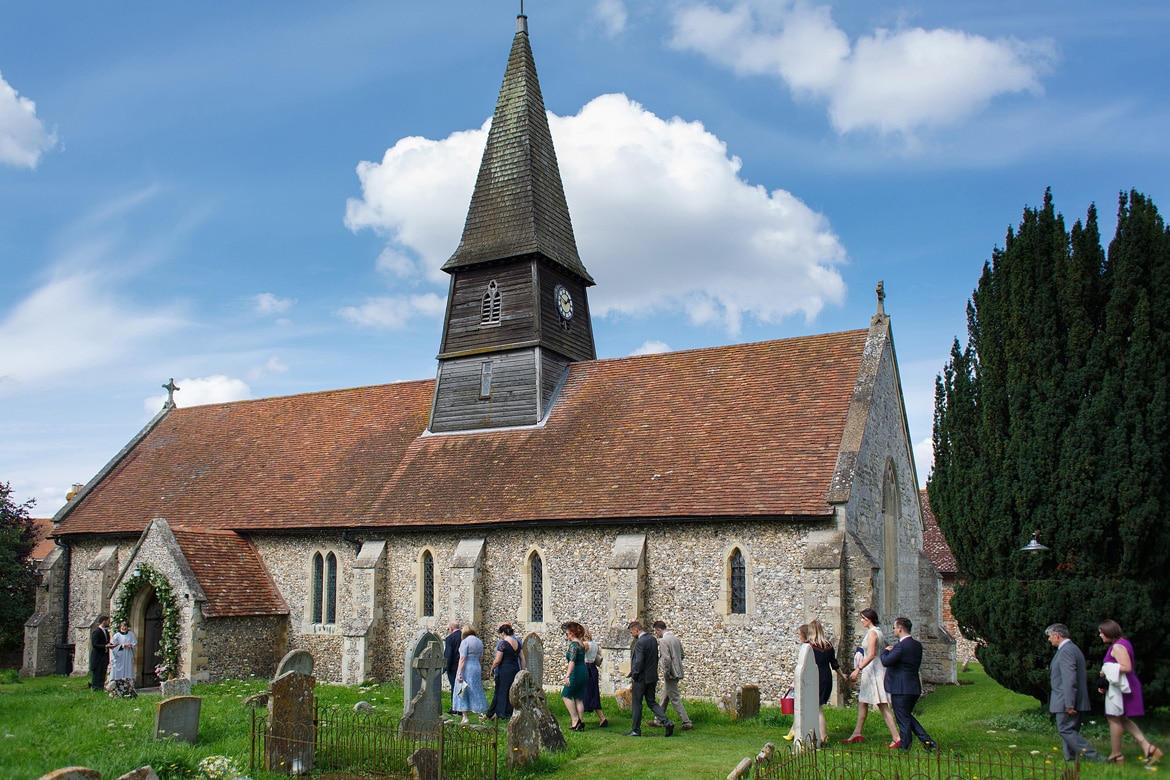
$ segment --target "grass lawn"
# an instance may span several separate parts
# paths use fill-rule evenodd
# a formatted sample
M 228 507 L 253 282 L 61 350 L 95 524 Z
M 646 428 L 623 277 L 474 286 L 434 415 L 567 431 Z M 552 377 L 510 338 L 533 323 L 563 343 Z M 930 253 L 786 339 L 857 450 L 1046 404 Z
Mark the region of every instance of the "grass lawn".
M 153 718 L 158 695 L 143 695 L 136 699 L 113 699 L 87 690 L 87 678 L 46 677 L 9 682 L 14 678 L 0 676 L 0 778 L 35 778 L 52 769 L 73 765 L 91 766 L 108 779 L 149 763 L 164 780 L 198 777 L 198 761 L 212 755 L 227 755 L 255 780 L 271 777 L 260 770 L 248 773 L 248 712 L 240 700 L 267 687 L 265 679 L 196 686 L 193 693 L 203 697 L 199 744 L 193 746 L 152 740 Z M 712 704 L 693 702 L 688 708 L 696 728 L 665 741 L 659 730 L 643 726 L 644 738 L 625 738 L 631 719 L 607 699 L 608 729 L 598 729 L 594 716 L 587 716 L 585 733 L 565 732 L 570 749 L 560 754 L 549 754 L 519 777 L 635 779 L 724 778 L 743 757 L 755 755 L 767 741 L 785 748 L 783 740 L 792 718 L 767 707 L 757 720 L 733 723 Z M 1054 726 L 1035 700 L 1004 690 L 975 666 L 959 675 L 963 685 L 939 689 L 921 702 L 918 717 L 943 749 L 1040 752 L 1056 763 L 1062 760 Z M 400 686 L 318 686 L 319 701 L 348 709 L 359 700 L 369 701 L 378 712 L 402 715 L 402 692 Z M 1137 761 L 1137 747 L 1127 739 L 1127 767 L 1086 765 L 1081 776 L 1088 780 L 1129 776 L 1146 771 Z M 830 742 L 837 743 L 852 731 L 856 708 L 826 709 Z M 1170 748 L 1164 739 L 1170 718 L 1161 710 L 1140 721 L 1148 737 Z M 880 717 L 872 714 L 865 726 L 866 748 L 881 749 L 889 738 Z M 1085 726 L 1084 732 L 1103 754 L 1108 751 L 1108 732 L 1103 716 Z M 550 706 L 565 728 L 569 719 L 558 697 L 550 696 Z

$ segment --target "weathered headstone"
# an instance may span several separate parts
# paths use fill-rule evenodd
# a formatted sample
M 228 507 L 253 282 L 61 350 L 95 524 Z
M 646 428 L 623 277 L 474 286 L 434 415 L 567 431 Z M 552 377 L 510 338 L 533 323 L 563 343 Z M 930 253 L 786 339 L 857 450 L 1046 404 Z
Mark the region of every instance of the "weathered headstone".
M 85 767 L 68 767 L 55 770 L 41 776 L 40 780 L 101 780 L 101 775 L 99 771 Z
M 293 671 L 274 679 L 269 685 L 268 710 L 268 731 L 265 750 L 265 767 L 268 771 L 284 774 L 298 774 L 310 772 L 313 768 L 315 704 L 314 695 L 315 677 Z
M 507 766 L 511 771 L 524 766 L 539 758 L 541 746 L 540 720 L 538 715 L 540 703 L 540 691 L 533 676 L 526 670 L 518 673 L 509 692 L 510 701 L 513 707 L 513 714 L 507 725 L 506 736 L 506 746 Z
M 422 628 L 417 634 L 408 649 L 405 659 L 405 664 L 403 680 L 404 708 L 404 714 L 409 708 L 411 702 L 420 689 L 421 676 L 414 664 L 415 660 L 423 655 L 429 646 L 436 646 L 441 659 L 443 648 L 442 641 L 436 634 Z
M 159 780 L 157 773 L 155 773 L 151 766 L 148 765 L 131 771 L 120 776 L 115 780 Z
M 426 645 L 421 655 L 413 660 L 414 671 L 420 675 L 419 690 L 407 705 L 406 712 L 400 722 L 399 734 L 436 734 L 440 727 L 442 711 L 441 678 L 445 665 L 441 646 L 436 643 Z
M 794 686 L 794 718 L 793 727 L 795 738 L 806 748 L 815 748 L 824 738 L 819 725 L 819 675 L 811 645 L 806 643 L 801 646 L 795 673 Z
M 439 751 L 433 748 L 418 748 L 407 759 L 407 763 L 411 768 L 413 780 L 437 780 L 441 777 Z
M 747 684 L 736 690 L 732 698 L 730 713 L 730 717 L 732 721 L 759 717 L 760 699 L 758 686 L 751 684 Z
M 161 694 L 164 699 L 180 696 L 191 696 L 191 680 L 187 677 L 181 677 L 170 680 L 164 680 L 160 681 L 160 690 Z
M 314 660 L 310 652 L 302 649 L 294 649 L 286 654 L 279 663 L 274 678 L 293 671 L 309 676 L 314 675 Z
M 201 697 L 181 696 L 166 699 L 159 702 L 156 707 L 154 726 L 154 739 L 173 739 L 193 744 L 197 743 L 201 704 Z
M 523 643 L 524 661 L 524 669 L 528 670 L 534 679 L 537 687 L 543 690 L 544 680 L 544 660 L 543 641 L 537 633 L 529 633 L 524 639 Z

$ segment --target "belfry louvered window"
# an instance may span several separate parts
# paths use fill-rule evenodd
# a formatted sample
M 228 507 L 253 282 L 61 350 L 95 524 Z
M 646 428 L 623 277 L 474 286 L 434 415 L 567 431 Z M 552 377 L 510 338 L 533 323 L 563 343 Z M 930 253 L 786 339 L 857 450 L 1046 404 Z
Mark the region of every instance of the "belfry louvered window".
M 530 606 L 530 621 L 535 622 L 544 622 L 543 564 L 539 553 L 533 552 L 530 562 Z
M 729 562 L 729 573 L 730 613 L 735 614 L 746 614 L 747 601 L 746 592 L 746 567 L 744 557 L 740 549 L 736 548 L 732 552 Z
M 428 550 L 423 552 L 422 561 L 422 616 L 433 617 L 435 613 L 434 603 L 435 599 L 434 578 L 434 559 L 432 553 Z
M 498 286 L 495 280 L 489 282 L 487 290 L 484 294 L 481 301 L 481 326 L 499 325 L 501 319 L 501 311 L 502 307 L 501 296 Z

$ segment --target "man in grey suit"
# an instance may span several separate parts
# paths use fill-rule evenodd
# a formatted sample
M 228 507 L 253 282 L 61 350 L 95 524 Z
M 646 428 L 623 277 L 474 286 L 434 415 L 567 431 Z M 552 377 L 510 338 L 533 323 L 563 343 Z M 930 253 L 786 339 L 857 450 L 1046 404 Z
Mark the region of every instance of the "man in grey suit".
M 667 630 L 667 624 L 661 620 L 657 620 L 651 625 L 658 639 L 661 669 L 664 686 L 664 695 L 659 705 L 665 710 L 668 700 L 680 719 L 680 731 L 693 730 L 693 725 L 682 700 L 679 684 L 684 675 L 683 663 L 684 653 L 681 642 L 676 635 Z M 656 719 L 651 721 L 650 726 L 662 726 Z
M 1064 624 L 1056 623 L 1046 628 L 1047 639 L 1057 649 L 1050 666 L 1050 678 L 1051 692 L 1048 711 L 1055 714 L 1057 729 L 1063 743 L 1064 758 L 1069 761 L 1078 759 L 1101 762 L 1103 758 L 1080 732 L 1081 713 L 1091 711 L 1087 684 L 1085 659 L 1082 652 L 1070 639 L 1069 629 Z

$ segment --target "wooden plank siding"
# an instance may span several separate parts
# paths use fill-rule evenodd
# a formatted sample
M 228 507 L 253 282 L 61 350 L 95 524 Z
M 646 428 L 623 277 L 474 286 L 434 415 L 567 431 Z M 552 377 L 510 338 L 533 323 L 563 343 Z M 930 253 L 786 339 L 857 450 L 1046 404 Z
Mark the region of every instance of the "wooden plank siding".
M 453 276 L 449 296 L 448 311 L 439 359 L 504 348 L 510 345 L 534 344 L 538 338 L 538 328 L 534 311 L 534 270 L 532 262 L 501 265 L 491 265 L 457 271 Z M 497 284 L 501 298 L 501 315 L 499 325 L 481 325 L 482 299 L 493 279 Z
M 577 277 L 542 261 L 537 264 L 539 283 L 539 305 L 541 332 L 539 338 L 541 344 L 556 352 L 573 360 L 590 360 L 596 358 L 592 328 L 585 284 Z M 574 308 L 573 316 L 567 329 L 562 326 L 562 321 L 556 310 L 553 291 L 556 284 L 562 284 L 568 289 L 572 297 Z
M 512 352 L 448 359 L 440 364 L 430 428 L 431 432 L 448 432 L 535 424 L 539 420 L 538 372 L 537 349 L 531 348 Z M 490 397 L 480 397 L 482 366 L 486 362 L 492 362 L 493 378 Z

